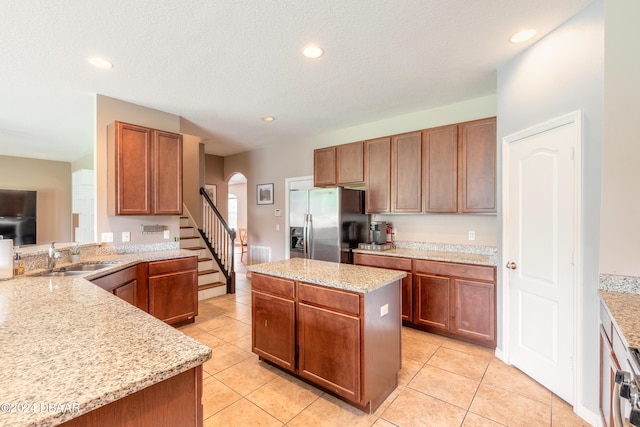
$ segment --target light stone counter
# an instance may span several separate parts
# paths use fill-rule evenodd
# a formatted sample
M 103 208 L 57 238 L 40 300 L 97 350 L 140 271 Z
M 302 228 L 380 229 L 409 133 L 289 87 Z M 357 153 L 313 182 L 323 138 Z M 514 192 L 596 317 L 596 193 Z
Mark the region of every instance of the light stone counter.
M 200 365 L 211 357 L 211 350 L 181 332 L 93 284 L 88 280 L 139 262 L 193 256 L 193 252 L 177 250 L 155 252 L 99 256 L 81 261 L 119 261 L 119 264 L 81 276 L 55 277 L 24 276 L 0 282 L 0 426 L 54 426 Z
M 640 347 L 640 316 L 638 316 L 638 310 L 640 310 L 640 294 L 633 294 L 600 290 L 600 295 L 606 306 L 616 326 L 629 346 L 634 347 Z
M 362 293 L 366 293 L 406 277 L 406 273 L 399 271 L 314 260 L 296 258 L 273 262 L 253 265 L 247 267 L 248 271 L 315 284 Z
M 394 249 L 382 250 L 353 249 L 353 253 L 359 253 L 394 257 L 398 257 L 427 260 L 448 262 L 470 264 L 488 266 L 496 266 L 497 262 L 497 252 L 495 247 L 463 245 L 436 243 L 410 242 L 396 242 Z

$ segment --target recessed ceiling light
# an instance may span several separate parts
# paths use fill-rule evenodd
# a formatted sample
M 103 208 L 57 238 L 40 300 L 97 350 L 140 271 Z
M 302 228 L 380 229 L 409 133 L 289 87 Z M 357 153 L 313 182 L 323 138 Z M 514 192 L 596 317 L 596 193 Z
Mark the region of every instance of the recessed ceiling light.
M 534 29 L 525 29 L 513 35 L 509 40 L 513 43 L 520 43 L 525 42 L 533 38 L 537 33 L 538 32 Z
M 269 121 L 273 121 L 276 119 L 272 116 L 262 116 L 261 119 L 262 121 L 271 122 Z
M 97 57 L 93 57 L 88 59 L 88 62 L 92 64 L 94 66 L 98 68 L 108 69 L 113 68 L 113 64 L 110 62 L 102 58 Z
M 303 51 L 303 55 L 306 57 L 313 59 L 320 57 L 324 54 L 324 50 L 319 47 L 315 46 L 307 46 Z

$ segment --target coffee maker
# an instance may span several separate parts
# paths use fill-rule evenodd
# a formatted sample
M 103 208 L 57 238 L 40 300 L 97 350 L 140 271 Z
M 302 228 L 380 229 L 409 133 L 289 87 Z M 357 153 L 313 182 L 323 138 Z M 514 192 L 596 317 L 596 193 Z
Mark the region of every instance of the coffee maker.
M 371 244 L 378 245 L 385 245 L 387 242 L 387 234 L 386 236 L 387 229 L 387 225 L 386 221 L 377 221 L 370 223 L 370 238 Z

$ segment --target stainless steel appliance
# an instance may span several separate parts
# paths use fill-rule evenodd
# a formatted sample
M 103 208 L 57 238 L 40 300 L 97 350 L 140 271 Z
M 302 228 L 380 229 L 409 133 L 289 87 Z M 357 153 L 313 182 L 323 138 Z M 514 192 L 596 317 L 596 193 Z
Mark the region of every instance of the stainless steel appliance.
M 364 213 L 364 192 L 360 190 L 346 189 L 341 187 L 306 190 L 291 190 L 289 195 L 290 205 L 290 258 L 303 257 L 312 259 L 346 263 L 352 263 L 352 249 L 357 247 L 358 243 L 367 241 L 369 229 L 369 216 Z
M 386 221 L 379 221 L 375 222 L 371 222 L 370 226 L 371 238 L 370 240 L 372 244 L 379 245 L 383 245 L 387 243 L 386 233 L 387 225 Z
M 633 426 L 640 426 L 640 349 L 632 347 L 628 348 L 628 363 L 630 372 L 622 371 L 616 371 L 613 400 L 614 427 Z

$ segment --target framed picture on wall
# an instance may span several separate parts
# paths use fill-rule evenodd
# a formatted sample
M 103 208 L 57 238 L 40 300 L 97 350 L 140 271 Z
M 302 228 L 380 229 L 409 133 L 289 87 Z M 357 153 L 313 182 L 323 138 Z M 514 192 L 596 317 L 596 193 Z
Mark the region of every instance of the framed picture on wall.
M 214 184 L 205 184 L 205 190 L 207 194 L 215 206 L 217 206 L 217 186 Z
M 274 204 L 274 194 L 273 196 L 274 188 L 274 183 L 270 183 L 266 184 L 257 184 L 257 204 L 259 205 L 270 204 Z

